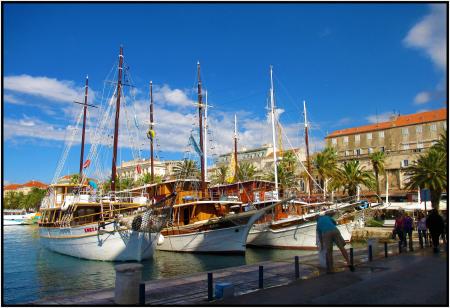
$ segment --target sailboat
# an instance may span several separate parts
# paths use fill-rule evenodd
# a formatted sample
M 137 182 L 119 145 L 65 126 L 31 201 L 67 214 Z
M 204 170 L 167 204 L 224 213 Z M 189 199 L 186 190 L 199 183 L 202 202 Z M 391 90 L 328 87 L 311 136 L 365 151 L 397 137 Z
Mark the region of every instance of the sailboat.
M 83 108 L 83 124 L 80 161 L 79 183 L 56 181 L 49 186 L 48 193 L 41 204 L 40 211 L 42 215 L 39 221 L 39 232 L 40 240 L 43 246 L 55 252 L 83 259 L 107 261 L 127 261 L 134 260 L 139 261 L 153 257 L 160 229 L 164 222 L 166 212 L 162 209 L 158 215 L 154 215 L 148 196 L 137 192 L 133 194 L 116 191 L 116 166 L 121 93 L 122 86 L 123 50 L 120 46 L 117 86 L 115 91 L 116 101 L 114 136 L 114 145 L 112 159 L 110 192 L 99 193 L 95 181 L 88 181 L 83 174 L 83 169 L 89 165 L 89 159 L 84 163 L 84 143 L 86 119 L 86 108 L 91 105 L 87 104 L 88 90 L 88 78 L 86 78 L 85 93 Z M 165 202 L 173 196 L 166 196 L 159 201 Z M 110 107 L 114 103 L 112 97 Z
M 245 211 L 242 201 L 219 200 L 212 198 L 207 188 L 207 182 L 205 178 L 206 168 L 205 146 L 203 138 L 205 133 L 202 122 L 204 105 L 202 101 L 202 85 L 200 75 L 200 63 L 197 63 L 198 89 L 198 103 L 199 133 L 200 139 L 197 151 L 200 157 L 201 180 L 193 179 L 180 179 L 145 185 L 146 192 L 157 200 L 162 196 L 169 194 L 176 194 L 175 200 L 171 207 L 170 218 L 162 230 L 156 248 L 157 250 L 183 252 L 244 254 L 246 249 L 246 242 L 248 233 L 253 223 L 265 213 L 265 209 L 257 210 L 256 209 Z
M 255 180 L 239 183 L 217 186 L 213 188 L 215 194 L 220 193 L 224 195 L 240 193 L 238 191 L 244 191 L 246 195 L 240 194 L 240 198 L 246 197 L 247 204 L 260 208 L 271 206 L 272 211 L 265 214 L 262 218 L 255 222 L 249 233 L 247 240 L 247 246 L 255 246 L 277 248 L 302 249 L 317 249 L 316 238 L 316 221 L 319 216 L 327 213 L 341 211 L 346 209 L 351 213 L 353 210 L 352 204 L 347 203 L 335 204 L 324 202 L 311 203 L 295 198 L 284 205 L 278 204 L 280 199 L 278 185 L 276 136 L 275 129 L 275 116 L 274 93 L 272 73 L 272 65 L 270 68 L 270 79 L 271 83 L 270 94 L 270 115 L 272 127 L 273 155 L 274 181 L 273 185 L 268 185 L 265 181 Z M 338 221 L 338 228 L 346 241 L 350 241 L 352 231 L 354 226 L 353 217 L 349 214 L 341 215 Z M 308 148 L 308 131 L 306 119 L 306 106 L 305 108 L 305 140 Z M 236 137 L 235 140 L 235 159 L 237 159 L 237 154 Z M 309 163 L 308 164 L 308 173 L 311 174 Z M 309 157 L 309 151 L 307 148 L 307 153 Z M 251 188 L 256 189 L 251 192 Z

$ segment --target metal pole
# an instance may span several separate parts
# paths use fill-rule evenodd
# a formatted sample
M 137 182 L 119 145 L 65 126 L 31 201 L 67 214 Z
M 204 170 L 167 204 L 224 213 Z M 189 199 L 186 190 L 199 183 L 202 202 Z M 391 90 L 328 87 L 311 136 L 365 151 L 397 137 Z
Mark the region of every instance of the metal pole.
M 299 257 L 297 256 L 295 256 L 295 277 L 297 280 L 300 276 L 299 263 Z
M 305 135 L 306 155 L 307 161 L 308 181 L 308 185 L 309 190 L 308 191 L 308 195 L 310 196 L 313 190 L 313 185 L 311 177 L 310 155 L 309 150 L 309 142 L 307 118 L 306 109 L 306 103 L 304 99 L 303 103 L 304 107 L 304 117 Z
M 200 62 L 198 62 L 197 65 L 198 88 L 198 106 L 199 124 L 199 128 L 200 144 L 199 145 L 202 152 L 204 150 L 203 137 L 204 139 L 203 132 L 203 126 L 202 122 L 203 118 L 203 114 L 202 93 L 202 84 L 200 74 Z M 201 175 L 201 184 L 202 198 L 206 198 L 205 176 L 205 166 L 204 162 L 205 156 L 204 158 L 204 153 L 201 153 L 200 157 Z
M 273 196 L 275 200 L 278 200 L 278 184 L 277 163 L 277 153 L 276 142 L 275 121 L 275 115 L 274 94 L 273 82 L 272 73 L 272 66 L 270 66 L 270 76 L 271 86 L 270 91 L 271 113 L 272 130 L 273 148 L 273 157 L 274 169 L 275 191 L 275 195 Z
M 237 138 L 237 118 L 235 113 L 235 118 L 234 125 L 235 123 L 234 134 L 234 154 L 235 168 L 234 173 L 235 173 L 234 177 L 234 181 L 237 182 L 238 182 L 238 163 Z
M 353 268 L 354 264 L 354 250 L 352 246 L 350 249 L 350 264 Z
M 388 246 L 387 242 L 384 242 L 384 246 L 385 258 L 388 258 Z
M 368 258 L 369 262 L 373 261 L 372 245 L 369 245 L 368 248 Z
M 263 287 L 263 266 L 259 266 L 259 281 L 258 288 L 262 289 Z
M 139 304 L 141 305 L 145 305 L 145 283 L 140 283 L 139 288 Z
M 212 301 L 213 299 L 213 273 L 209 273 L 207 274 L 208 284 L 208 301 Z
M 403 253 L 402 252 L 402 241 L 399 241 L 398 246 L 399 254 Z

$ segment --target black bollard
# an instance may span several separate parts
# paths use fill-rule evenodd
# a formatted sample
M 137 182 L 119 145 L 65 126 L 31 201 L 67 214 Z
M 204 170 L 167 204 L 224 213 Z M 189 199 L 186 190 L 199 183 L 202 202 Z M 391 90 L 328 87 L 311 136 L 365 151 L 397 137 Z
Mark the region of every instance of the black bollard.
M 370 263 L 373 259 L 372 246 L 372 245 L 369 245 L 368 248 L 368 259 Z
M 354 264 L 354 251 L 352 247 L 350 249 L 350 264 L 353 268 Z
M 295 256 L 295 278 L 298 279 L 299 279 L 300 275 L 299 264 L 299 257 L 297 256 Z
M 208 280 L 208 301 L 212 301 L 213 299 L 213 273 L 209 273 L 207 274 Z
M 384 248 L 385 258 L 388 258 L 388 246 L 387 242 L 384 242 Z
M 399 254 L 403 253 L 402 252 L 402 243 L 400 240 L 398 246 Z
M 139 286 L 139 305 L 145 305 L 145 283 L 140 283 Z
M 259 284 L 258 286 L 261 290 L 263 287 L 263 266 L 259 266 Z

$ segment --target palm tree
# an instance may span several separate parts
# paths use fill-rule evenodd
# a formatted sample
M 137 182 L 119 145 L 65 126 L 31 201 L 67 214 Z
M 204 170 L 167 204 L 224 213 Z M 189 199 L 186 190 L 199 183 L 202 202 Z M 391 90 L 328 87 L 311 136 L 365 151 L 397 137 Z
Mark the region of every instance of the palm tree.
M 324 195 L 326 195 L 327 187 L 327 179 L 334 176 L 337 171 L 337 154 L 334 149 L 330 147 L 326 147 L 323 151 L 318 153 L 313 161 L 313 164 L 319 175 L 324 184 L 323 185 Z
M 375 174 L 376 186 L 376 190 L 378 201 L 379 203 L 383 202 L 381 200 L 380 194 L 379 179 L 379 174 L 383 174 L 385 171 L 384 167 L 385 157 L 385 153 L 380 151 L 373 153 L 369 155 L 369 159 L 371 160 L 372 166 Z
M 447 148 L 448 150 L 447 135 L 443 134 L 441 134 L 439 139 L 437 143 L 432 146 L 432 148 L 433 148 L 439 152 L 440 152 L 444 153 L 446 157 L 448 156 L 447 153 L 448 155 Z
M 199 170 L 196 162 L 192 160 L 184 159 L 183 161 L 176 164 L 173 169 L 175 174 L 176 178 L 181 179 L 194 178 L 198 178 Z
M 248 162 L 243 162 L 238 165 L 238 169 L 237 180 L 243 182 L 241 181 L 245 181 L 253 179 L 256 172 L 256 169 L 254 165 Z
M 293 152 L 289 151 L 284 153 L 282 160 L 278 163 L 277 168 L 277 175 L 279 184 L 282 191 L 292 190 L 296 184 L 296 177 L 295 172 L 297 168 L 297 162 Z M 275 181 L 274 171 L 272 169 L 266 174 L 265 178 L 270 181 Z
M 370 189 L 374 187 L 374 178 L 372 172 L 366 171 L 364 167 L 360 166 L 359 161 L 355 160 L 345 161 L 341 169 L 338 170 L 332 182 L 332 186 L 336 188 L 343 187 L 344 191 L 351 197 L 356 195 L 358 186 L 363 185 Z
M 214 175 L 213 180 L 215 184 L 224 184 L 226 181 L 228 173 L 229 167 L 226 165 L 221 165 L 223 166 L 219 166 Z
M 70 179 L 70 184 L 79 184 L 80 182 L 80 175 L 78 174 L 73 174 Z
M 407 187 L 410 189 L 415 189 L 418 187 L 426 188 L 430 190 L 431 203 L 433 208 L 439 209 L 439 204 L 442 192 L 446 189 L 448 184 L 447 175 L 447 162 L 446 153 L 432 147 L 429 151 L 419 157 L 417 161 L 413 162 L 413 164 L 407 168 L 405 173 L 408 178 Z

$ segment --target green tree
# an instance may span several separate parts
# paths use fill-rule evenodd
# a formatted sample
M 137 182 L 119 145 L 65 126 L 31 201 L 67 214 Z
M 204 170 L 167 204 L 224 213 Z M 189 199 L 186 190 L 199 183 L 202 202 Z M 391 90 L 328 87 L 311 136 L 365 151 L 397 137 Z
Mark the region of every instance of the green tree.
M 70 179 L 70 184 L 79 184 L 80 182 L 80 178 L 79 174 L 73 174 Z
M 222 165 L 217 168 L 213 177 L 213 180 L 214 184 L 222 184 L 226 183 L 227 176 L 229 168 L 227 165 Z
M 442 192 L 447 189 L 448 184 L 447 175 L 447 157 L 446 153 L 437 149 L 432 147 L 429 151 L 422 155 L 407 168 L 405 173 L 407 177 L 407 186 L 409 189 L 426 188 L 430 190 L 431 203 L 433 208 L 439 209 L 439 204 Z
M 385 162 L 385 153 L 380 151 L 378 151 L 369 155 L 369 158 L 372 164 L 373 169 L 375 174 L 376 187 L 376 191 L 379 204 L 380 203 L 382 202 L 380 195 L 379 176 L 379 174 L 384 174 L 385 172 L 384 164 Z
M 432 148 L 439 152 L 444 153 L 446 158 L 448 157 L 448 150 L 447 135 L 443 134 L 441 134 L 439 139 L 436 144 L 433 145 Z
M 351 197 L 356 195 L 357 191 L 357 187 L 364 184 L 367 188 L 372 189 L 374 185 L 374 177 L 372 173 L 368 171 L 366 171 L 364 167 L 360 166 L 359 161 L 355 160 L 345 161 L 341 169 L 340 167 L 332 181 L 332 187 L 337 188 L 342 187 L 345 192 Z
M 191 160 L 186 159 L 181 162 L 179 162 L 173 167 L 174 173 L 177 179 L 199 178 L 199 169 L 196 162 L 192 160 Z
M 297 168 L 297 161 L 295 155 L 292 151 L 285 151 L 281 160 L 277 165 L 277 174 L 278 182 L 282 192 L 287 191 L 293 190 L 296 184 L 296 180 L 297 178 L 295 173 Z M 275 177 L 273 169 L 272 169 L 266 174 L 265 178 L 270 181 L 274 181 Z
M 146 184 L 150 184 L 152 183 L 151 178 L 151 173 L 146 172 L 140 177 L 138 179 L 135 183 L 137 186 L 142 186 Z M 162 182 L 162 177 L 158 175 L 154 175 L 154 183 L 158 183 Z
M 256 169 L 254 165 L 248 162 L 243 162 L 238 165 L 238 169 L 237 180 L 242 182 L 245 181 L 253 179 L 255 175 L 256 171 Z
M 325 195 L 326 195 L 328 178 L 332 177 L 336 174 L 337 170 L 337 154 L 333 147 L 326 147 L 323 151 L 319 152 L 313 160 L 313 164 L 319 176 L 323 183 L 322 187 Z

